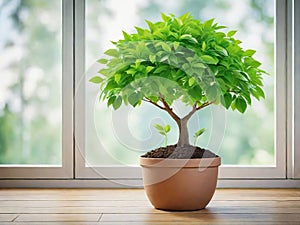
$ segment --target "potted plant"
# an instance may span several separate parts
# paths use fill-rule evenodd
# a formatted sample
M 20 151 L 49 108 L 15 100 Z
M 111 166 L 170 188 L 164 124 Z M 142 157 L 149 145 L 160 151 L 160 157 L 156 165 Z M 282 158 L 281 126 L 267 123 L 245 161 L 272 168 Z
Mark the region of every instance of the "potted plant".
M 155 208 L 173 210 L 192 210 L 204 208 L 208 204 L 214 193 L 217 181 L 218 167 L 221 162 L 221 158 L 212 152 L 190 144 L 187 124 L 190 118 L 198 111 L 212 104 L 220 105 L 226 108 L 244 113 L 248 105 L 251 105 L 251 97 L 264 98 L 262 76 L 265 72 L 259 68 L 261 63 L 253 58 L 255 51 L 250 49 L 246 50 L 242 49 L 240 45 L 241 41 L 234 38 L 236 31 L 222 32 L 225 27 L 214 23 L 214 19 L 201 22 L 187 13 L 179 17 L 162 14 L 162 20 L 154 23 L 147 20 L 148 28 L 136 27 L 136 33 L 130 34 L 123 31 L 124 39 L 112 42 L 116 47 L 105 52 L 108 58 L 102 58 L 97 61 L 105 66 L 98 72 L 102 75 L 91 78 L 90 81 L 99 84 L 101 92 L 100 99 L 107 100 L 107 105 L 117 109 L 123 104 L 135 107 L 145 102 L 152 105 L 169 114 L 178 126 L 179 136 L 177 144 L 164 147 L 148 152 L 140 158 L 146 192 L 151 202 Z M 174 101 L 180 101 L 189 106 L 191 110 L 181 118 L 173 107 Z M 160 133 L 166 136 L 171 127 L 156 126 Z M 205 131 L 201 128 L 194 136 L 197 138 Z

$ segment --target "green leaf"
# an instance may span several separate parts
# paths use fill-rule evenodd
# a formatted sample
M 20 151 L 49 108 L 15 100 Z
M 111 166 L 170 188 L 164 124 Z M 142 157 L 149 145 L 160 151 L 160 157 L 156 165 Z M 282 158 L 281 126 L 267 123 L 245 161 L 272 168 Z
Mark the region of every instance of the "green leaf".
M 149 59 L 151 63 L 155 63 L 156 61 L 156 56 L 154 55 L 149 55 Z
M 131 94 L 128 98 L 128 102 L 134 107 L 141 101 L 141 97 L 142 97 L 140 93 L 135 93 Z
M 231 30 L 233 31 L 229 31 L 227 34 L 228 37 L 231 37 L 235 35 L 237 31 L 235 30 Z
M 106 64 L 108 61 L 107 59 L 103 58 L 100 59 L 96 61 L 102 64 Z
M 108 50 L 104 52 L 104 54 L 114 57 L 118 57 L 119 53 L 116 49 L 108 49 Z
M 196 137 L 196 138 L 202 135 L 206 130 L 207 129 L 203 128 L 199 130 L 195 133 L 194 137 Z
M 163 42 L 161 42 L 161 46 L 163 49 L 164 50 L 169 53 L 172 51 L 169 45 Z
M 97 72 L 105 76 L 109 76 L 110 74 L 110 73 L 109 69 L 103 68 L 101 69 Z
M 138 33 L 138 34 L 143 35 L 144 31 L 145 30 L 139 27 L 135 26 L 135 28 Z
M 163 131 L 159 131 L 159 135 L 160 134 L 164 136 L 166 136 L 166 133 Z
M 154 71 L 155 75 L 156 73 L 160 73 L 164 71 L 167 71 L 168 67 L 167 66 L 163 66 L 162 64 L 162 66 L 158 66 L 156 70 Z
M 226 56 L 228 56 L 228 53 L 226 49 L 222 47 L 217 45 L 216 47 L 215 45 L 215 49 L 223 55 Z
M 204 63 L 216 65 L 218 63 L 218 59 L 216 59 L 209 55 L 203 55 L 199 57 L 203 60 Z
M 166 133 L 170 132 L 171 128 L 170 125 L 166 125 L 164 129 Z
M 256 86 L 255 88 L 251 89 L 250 90 L 250 91 L 257 100 L 260 100 L 260 97 L 265 98 L 265 96 L 264 92 L 260 87 Z
M 113 96 L 109 98 L 107 104 L 107 106 L 109 106 L 113 104 L 116 99 L 116 96 Z
M 260 62 L 256 60 L 251 57 L 245 57 L 244 59 L 244 63 L 246 67 L 252 66 L 250 67 L 258 68 L 261 64 Z
M 131 36 L 127 33 L 124 31 L 122 31 L 123 35 L 125 40 L 130 41 L 131 40 Z
M 182 34 L 184 35 L 180 36 L 180 40 L 186 40 L 193 43 L 198 44 L 198 42 L 196 38 L 195 38 L 190 34 Z
M 209 100 L 212 101 L 216 101 L 218 98 L 219 90 L 217 89 L 219 89 L 217 85 L 211 85 L 213 86 L 209 86 L 206 91 L 206 95 Z
M 265 98 L 265 96 L 264 92 L 261 88 L 257 86 L 256 88 L 255 88 L 258 94 L 263 98 Z
M 202 92 L 201 88 L 197 85 L 196 84 L 193 88 L 189 88 L 188 93 L 189 97 L 193 99 L 195 101 L 200 101 L 202 98 Z
M 159 124 L 154 124 L 154 126 L 157 130 L 162 131 L 166 130 L 164 128 L 164 127 Z
M 180 43 L 178 42 L 173 42 L 173 46 L 176 51 L 180 45 Z
M 152 71 L 155 67 L 151 66 L 147 66 L 146 69 L 147 74 L 148 73 Z
M 161 62 L 163 62 L 169 59 L 169 55 L 166 55 L 159 60 Z
M 172 19 L 171 18 L 171 17 L 168 16 L 163 13 L 161 13 L 161 18 L 162 16 L 163 21 L 167 22 Z
M 181 21 L 185 22 L 186 19 L 190 17 L 190 12 L 188 12 L 184 14 L 179 17 L 181 20 Z
M 205 51 L 206 47 L 206 44 L 203 40 L 202 45 L 202 51 Z
M 191 86 L 195 83 L 195 79 L 192 77 L 190 78 L 189 78 L 188 82 L 189 86 Z
M 249 49 L 247 50 L 243 53 L 243 56 L 251 56 L 255 54 L 257 52 L 255 50 Z
M 115 74 L 114 78 L 117 84 L 119 84 L 119 83 L 121 79 L 121 74 Z
M 107 84 L 105 88 L 106 91 L 109 91 L 114 89 L 118 87 L 118 86 L 114 80 L 115 79 L 111 80 L 107 83 Z
M 98 84 L 102 82 L 103 80 L 104 79 L 98 76 L 94 76 L 96 77 L 93 77 L 89 80 L 90 82 Z
M 225 93 L 223 97 L 224 101 L 224 105 L 227 110 L 229 108 L 231 104 L 233 99 L 231 95 L 232 94 L 226 93 Z
M 247 105 L 247 104 L 244 98 L 240 96 L 236 98 L 235 101 L 235 106 L 238 111 L 242 113 L 244 113 L 246 111 Z
M 208 68 L 202 63 L 195 63 L 194 62 L 193 67 L 198 68 L 204 68 L 202 69 Z
M 151 32 L 154 32 L 155 30 L 155 26 L 151 21 L 147 20 L 145 20 Z
M 207 29 L 211 28 L 214 21 L 214 19 L 212 19 L 205 21 L 203 24 L 204 28 Z
M 131 68 L 127 70 L 126 73 L 129 74 L 134 75 L 138 72 L 137 71 L 135 68 Z
M 118 96 L 115 100 L 112 105 L 113 105 L 114 110 L 116 110 L 121 106 L 122 102 L 122 97 L 120 96 Z

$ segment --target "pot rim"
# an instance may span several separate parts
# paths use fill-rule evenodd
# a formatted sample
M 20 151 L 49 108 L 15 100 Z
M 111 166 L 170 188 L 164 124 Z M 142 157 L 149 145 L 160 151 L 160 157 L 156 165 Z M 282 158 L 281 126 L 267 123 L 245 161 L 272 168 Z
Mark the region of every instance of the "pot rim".
M 150 158 L 140 157 L 140 165 L 143 167 L 152 167 L 156 168 L 165 167 L 177 168 L 179 167 L 184 168 L 182 167 L 193 168 L 208 168 L 217 167 L 221 165 L 221 157 L 217 156 L 218 157 L 210 158 L 202 158 L 184 159 L 180 159 L 160 158 Z

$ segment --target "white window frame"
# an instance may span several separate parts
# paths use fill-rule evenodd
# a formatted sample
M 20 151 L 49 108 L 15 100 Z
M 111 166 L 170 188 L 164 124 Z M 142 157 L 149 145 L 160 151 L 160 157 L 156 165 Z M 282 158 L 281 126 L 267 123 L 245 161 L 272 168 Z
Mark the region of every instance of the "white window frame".
M 288 102 L 288 128 L 287 130 L 289 139 L 288 140 L 288 150 L 287 152 L 288 156 L 287 167 L 288 171 L 287 176 L 290 179 L 300 179 L 300 26 L 299 28 L 300 20 L 300 0 L 294 0 L 289 2 L 288 11 L 292 18 L 289 22 L 291 24 L 290 29 L 288 33 L 290 34 L 288 40 L 289 45 L 288 46 L 289 53 L 287 58 L 288 62 L 288 90 L 291 90 L 288 93 L 287 104 Z
M 294 54 L 294 107 L 295 111 L 294 120 L 294 150 L 293 148 L 294 156 L 293 178 L 295 178 L 300 179 L 300 124 L 300 26 L 299 28 L 300 20 L 300 1 L 295 0 L 294 3 L 294 25 L 293 23 L 294 31 L 294 37 L 293 41 L 294 45 L 293 44 Z
M 275 136 L 276 140 L 276 149 L 280 149 L 280 151 L 276 151 L 276 162 L 275 166 L 221 166 L 219 175 L 220 179 L 285 179 L 286 177 L 286 109 L 286 76 L 286 60 L 287 50 L 285 45 L 287 38 L 287 32 L 281 32 L 287 30 L 287 1 L 277 0 L 276 3 L 276 22 L 278 29 L 276 29 L 276 65 L 281 65 L 276 67 L 276 115 L 276 130 L 281 132 L 276 132 Z M 78 145 L 76 149 L 76 177 L 83 179 L 129 179 L 140 179 L 141 177 L 140 167 L 127 167 L 119 166 L 111 167 L 107 166 L 89 167 L 85 167 L 84 154 L 84 133 L 81 133 L 85 130 L 84 113 L 84 100 L 82 96 L 84 96 L 84 82 L 80 82 L 78 88 L 80 99 L 75 100 L 77 106 L 75 110 L 77 117 L 75 120 L 76 126 L 80 133 L 76 132 L 76 139 L 78 139 Z M 80 1 L 75 7 L 77 14 L 76 18 L 81 22 L 76 23 L 75 29 L 79 32 L 77 34 L 81 36 L 78 44 L 75 39 L 76 46 L 80 46 L 80 51 L 75 52 L 75 59 L 78 58 L 78 63 L 76 63 L 75 76 L 79 82 L 81 81 L 84 70 L 84 61 L 82 56 L 85 55 L 85 48 L 84 43 L 80 40 L 84 40 L 85 26 L 84 21 L 85 5 L 84 1 Z
M 73 160 L 69 160 L 73 158 L 73 137 L 72 133 L 73 129 L 73 40 L 73 0 L 61 0 L 62 4 L 62 80 L 62 130 L 62 166 L 50 165 L 0 165 L 0 179 L 6 179 L 4 178 L 15 179 L 54 178 L 56 179 L 73 178 Z

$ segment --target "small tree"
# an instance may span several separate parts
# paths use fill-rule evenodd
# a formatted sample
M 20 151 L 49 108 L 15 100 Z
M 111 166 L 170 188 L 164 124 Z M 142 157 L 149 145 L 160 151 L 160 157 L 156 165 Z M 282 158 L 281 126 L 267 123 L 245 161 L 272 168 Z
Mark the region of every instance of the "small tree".
M 261 63 L 253 58 L 255 51 L 251 49 L 243 50 L 240 46 L 241 41 L 234 38 L 236 31 L 230 31 L 226 33 L 220 31 L 225 26 L 219 26 L 213 19 L 202 22 L 194 18 L 188 13 L 176 18 L 175 16 L 162 14 L 162 21 L 154 23 L 147 21 L 148 28 L 135 27 L 137 32 L 133 34 L 129 34 L 123 31 L 124 39 L 114 42 L 115 48 L 109 49 L 104 53 L 110 58 L 103 58 L 97 61 L 105 66 L 98 72 L 102 75 L 94 77 L 89 81 L 99 84 L 101 92 L 100 99 L 107 100 L 107 106 L 111 105 L 116 111 L 123 103 L 135 107 L 145 101 L 166 112 L 174 119 L 179 129 L 179 138 L 177 146 L 181 147 L 190 145 L 187 124 L 190 118 L 198 111 L 212 104 L 220 104 L 227 109 L 237 110 L 244 114 L 247 105 L 251 105 L 251 95 L 259 101 L 262 96 L 264 99 L 262 76 L 265 72 L 259 68 Z M 172 105 L 175 100 L 180 100 L 187 105 L 191 106 L 191 111 L 182 118 L 173 110 Z

